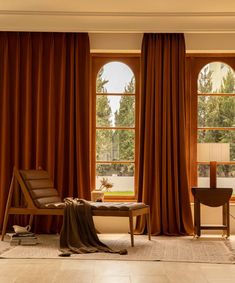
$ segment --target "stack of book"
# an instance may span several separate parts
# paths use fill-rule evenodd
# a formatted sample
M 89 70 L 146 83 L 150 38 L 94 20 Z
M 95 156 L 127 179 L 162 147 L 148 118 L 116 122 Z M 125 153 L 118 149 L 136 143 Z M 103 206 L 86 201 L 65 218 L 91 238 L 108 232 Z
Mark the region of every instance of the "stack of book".
M 10 245 L 33 245 L 37 244 L 37 238 L 35 234 L 30 232 L 24 233 L 12 233 L 7 235 L 10 236 Z

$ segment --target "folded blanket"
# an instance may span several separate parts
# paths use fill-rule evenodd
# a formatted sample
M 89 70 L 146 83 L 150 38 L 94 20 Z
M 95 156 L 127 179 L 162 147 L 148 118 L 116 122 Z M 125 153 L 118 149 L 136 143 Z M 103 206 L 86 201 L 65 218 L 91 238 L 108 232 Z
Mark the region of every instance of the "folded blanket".
M 91 205 L 86 201 L 82 199 L 73 199 L 69 198 L 65 199 L 65 203 L 63 223 L 62 229 L 60 235 L 60 249 L 63 253 L 59 256 L 65 256 L 69 255 L 73 253 L 85 253 L 104 252 L 124 254 L 127 254 L 127 250 L 125 249 L 118 251 L 112 249 L 100 241 L 96 233 L 92 215 L 91 210 Z

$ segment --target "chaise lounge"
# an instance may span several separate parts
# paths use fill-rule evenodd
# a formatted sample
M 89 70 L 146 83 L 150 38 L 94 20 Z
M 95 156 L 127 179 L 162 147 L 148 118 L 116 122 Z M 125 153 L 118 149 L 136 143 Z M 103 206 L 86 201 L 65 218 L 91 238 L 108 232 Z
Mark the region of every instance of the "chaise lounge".
M 3 242 L 6 231 L 9 215 L 30 215 L 29 221 L 29 225 L 32 226 L 33 218 L 34 215 L 63 215 L 65 204 L 61 199 L 50 178 L 48 173 L 44 170 L 19 170 L 14 167 L 13 175 L 8 196 L 5 212 L 1 239 Z M 134 246 L 134 236 L 133 217 L 142 215 L 146 216 L 149 240 L 151 240 L 150 219 L 150 210 L 149 206 L 143 203 L 117 203 L 119 202 L 112 203 L 102 202 L 104 203 L 90 202 L 92 209 L 92 216 L 106 216 L 125 217 L 129 217 L 129 222 L 131 241 L 131 246 Z M 26 207 L 13 207 L 11 203 L 14 189 L 14 182 L 17 181 L 23 193 L 26 203 Z

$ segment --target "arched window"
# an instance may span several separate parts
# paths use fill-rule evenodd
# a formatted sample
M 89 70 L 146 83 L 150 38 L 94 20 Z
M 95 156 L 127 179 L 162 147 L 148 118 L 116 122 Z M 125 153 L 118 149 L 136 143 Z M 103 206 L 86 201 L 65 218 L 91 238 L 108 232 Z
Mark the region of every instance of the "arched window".
M 218 161 L 217 172 L 217 187 L 233 187 L 235 191 L 235 104 L 235 74 L 233 69 L 230 65 L 219 60 L 215 60 L 203 65 L 197 73 L 197 89 L 195 97 L 197 97 L 197 155 L 198 173 L 197 186 L 202 187 L 209 187 L 209 161 Z
M 111 196 L 120 197 L 134 197 L 136 192 L 135 187 L 136 157 L 136 146 L 137 126 L 136 121 L 138 120 L 136 108 L 138 104 L 139 78 L 138 66 L 139 64 L 139 57 L 127 58 L 121 58 L 101 57 L 97 55 L 93 59 L 93 90 L 92 90 L 94 109 L 93 126 L 93 136 L 96 142 L 93 145 L 93 161 L 95 168 L 93 166 L 93 188 L 97 189 L 101 186 L 101 182 L 104 178 L 114 186 L 106 189 L 105 196 L 107 197 Z

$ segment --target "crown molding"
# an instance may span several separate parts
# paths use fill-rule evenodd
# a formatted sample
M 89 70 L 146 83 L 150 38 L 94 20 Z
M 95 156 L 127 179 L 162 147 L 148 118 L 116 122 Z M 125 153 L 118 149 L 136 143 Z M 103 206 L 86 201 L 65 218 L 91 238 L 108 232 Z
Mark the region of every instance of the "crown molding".
M 0 10 L 0 15 L 26 15 L 59 16 L 73 16 L 78 17 L 76 16 L 82 17 L 80 16 L 89 17 L 144 17 L 235 17 L 235 12 L 89 12 L 83 11 L 85 12 L 73 11 L 39 11 L 19 10 Z
M 119 32 L 130 33 L 157 32 L 172 32 L 195 33 L 235 33 L 235 12 L 195 12 L 159 13 L 153 12 L 149 13 L 143 12 L 100 12 L 54 11 L 0 10 L 0 30 L 5 31 L 37 31 L 74 32 L 121 33 Z

